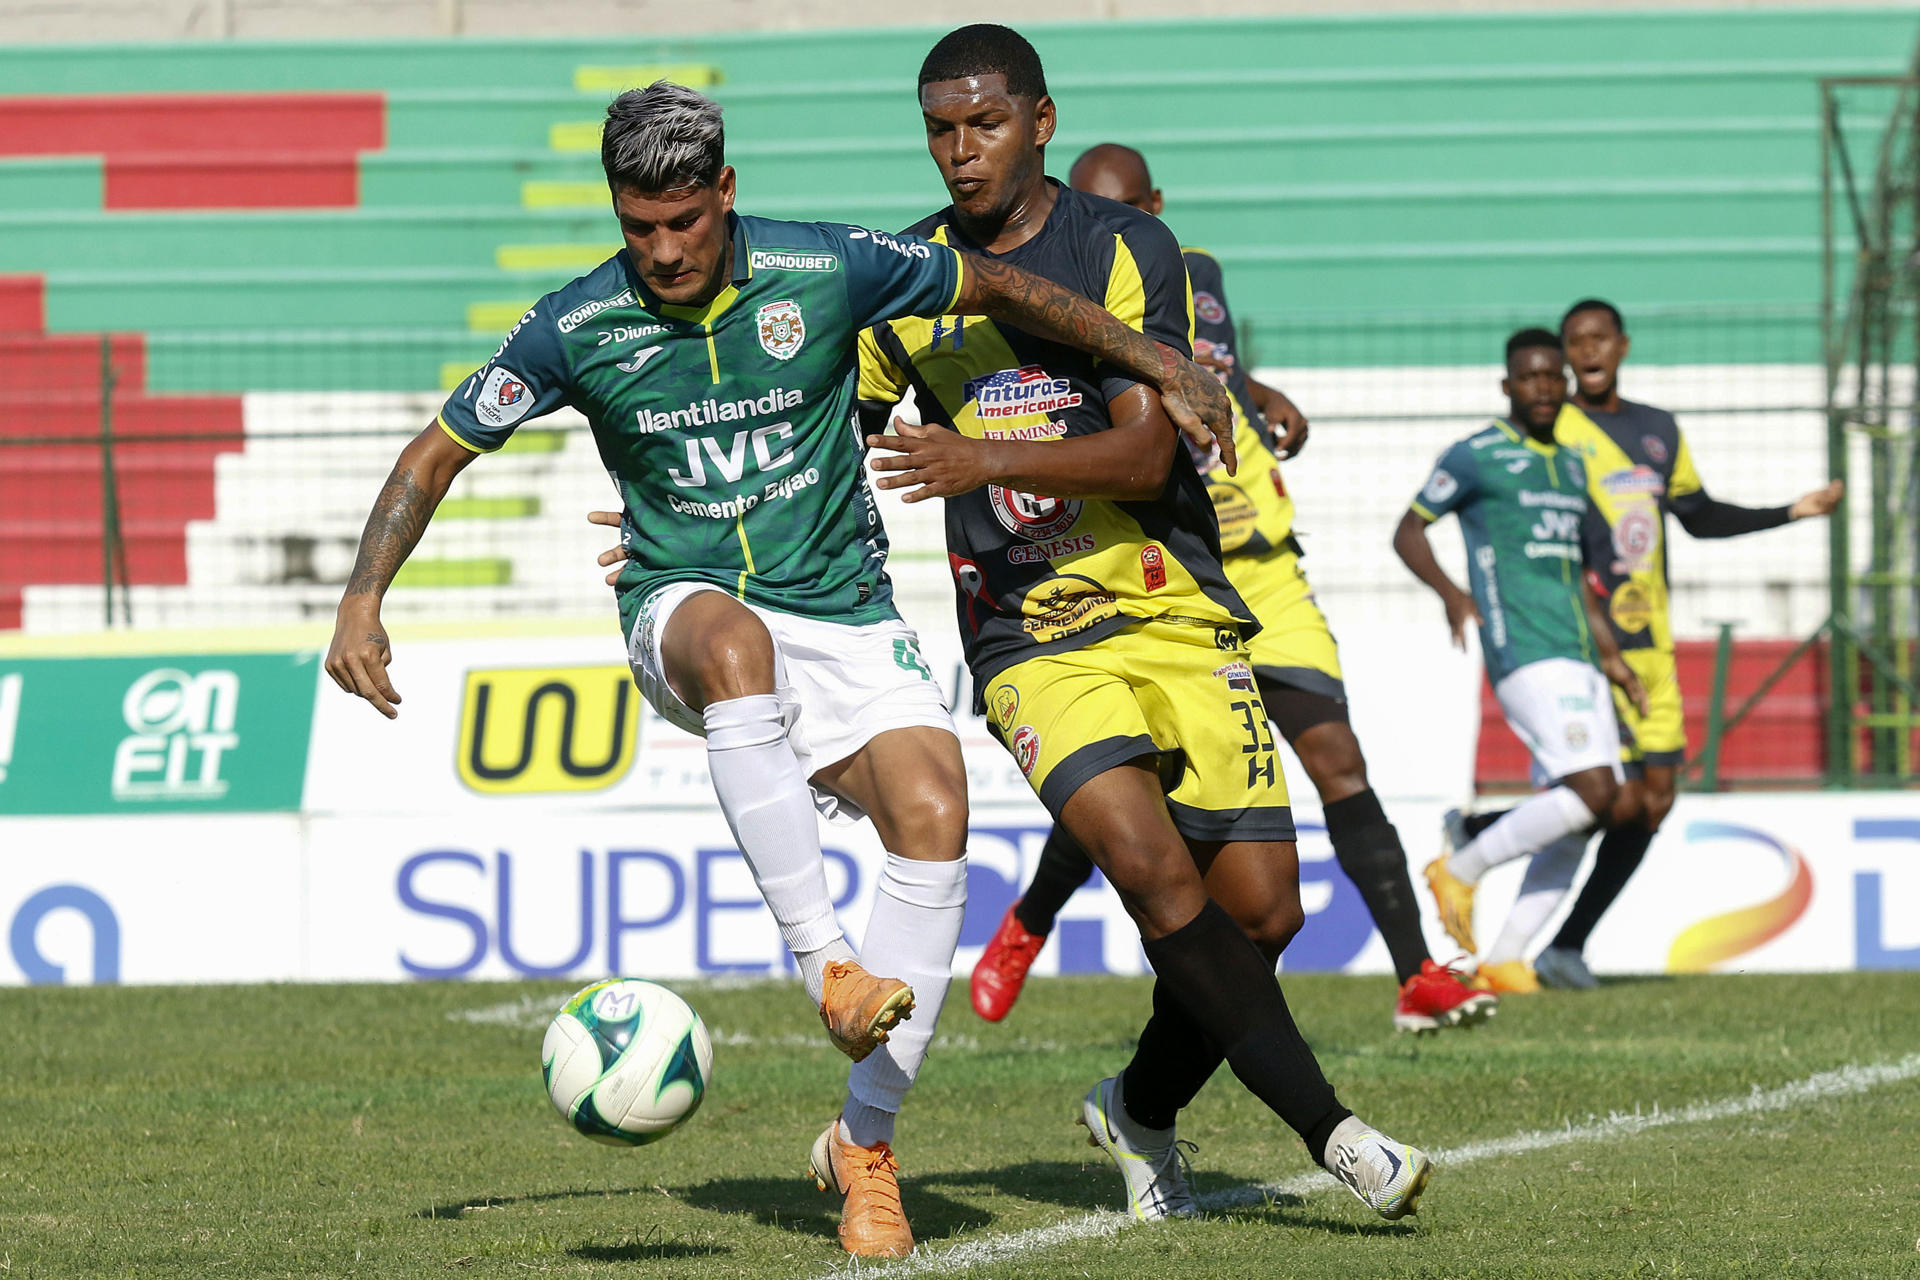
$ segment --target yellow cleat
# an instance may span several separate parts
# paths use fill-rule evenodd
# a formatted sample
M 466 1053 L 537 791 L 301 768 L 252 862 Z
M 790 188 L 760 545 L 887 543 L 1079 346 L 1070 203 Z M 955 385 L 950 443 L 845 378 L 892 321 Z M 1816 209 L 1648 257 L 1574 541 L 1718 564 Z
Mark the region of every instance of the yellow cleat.
M 1425 867 L 1425 877 L 1435 900 L 1443 927 L 1454 942 L 1470 954 L 1478 951 L 1473 934 L 1473 913 L 1475 886 L 1455 877 L 1448 868 L 1448 856 L 1443 854 Z
M 888 1032 L 902 1020 L 911 1016 L 915 998 L 912 989 L 901 980 L 873 975 L 853 961 L 837 961 L 828 965 L 824 974 L 823 997 L 819 1011 L 833 1044 L 857 1063 L 888 1039 Z
M 838 1192 L 844 1196 L 843 1216 L 837 1232 L 846 1252 L 860 1257 L 904 1257 L 914 1250 L 914 1241 L 903 1210 L 897 1178 L 898 1167 L 888 1143 L 882 1142 L 872 1147 L 861 1147 L 844 1138 L 838 1118 L 816 1139 L 810 1154 L 809 1171 L 819 1190 Z
M 1479 989 L 1502 995 L 1537 993 L 1543 989 L 1534 971 L 1524 960 L 1480 965 L 1474 983 Z

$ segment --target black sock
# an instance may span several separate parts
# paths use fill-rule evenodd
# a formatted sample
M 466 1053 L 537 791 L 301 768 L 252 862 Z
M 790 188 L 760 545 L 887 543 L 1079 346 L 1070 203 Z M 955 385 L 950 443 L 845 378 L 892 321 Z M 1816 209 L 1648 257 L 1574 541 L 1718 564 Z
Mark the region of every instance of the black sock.
M 1324 819 L 1339 865 L 1359 891 L 1387 946 L 1400 982 L 1406 982 L 1429 956 L 1404 850 L 1395 828 L 1387 819 L 1374 791 L 1369 789 L 1324 806 Z
M 1583 951 L 1591 932 L 1601 917 L 1617 898 L 1646 853 L 1654 835 L 1637 824 L 1607 830 L 1598 846 L 1593 867 L 1564 923 L 1550 945 L 1578 952 Z
M 1153 1014 L 1141 1034 L 1133 1057 L 1124 1072 L 1123 1108 L 1133 1121 L 1151 1129 L 1165 1129 L 1174 1125 L 1178 1112 L 1189 1104 L 1225 1059 L 1217 1044 L 1186 1011 L 1168 987 L 1166 979 L 1159 978 L 1153 987 Z
M 1061 825 L 1056 823 L 1043 849 L 1032 880 L 1014 909 L 1015 916 L 1029 932 L 1041 936 L 1049 935 L 1057 915 L 1071 896 L 1089 879 L 1094 869 L 1092 861 Z
M 1352 1112 L 1342 1107 L 1294 1022 L 1270 963 L 1224 909 L 1210 899 L 1192 921 L 1162 938 L 1142 942 L 1146 955 L 1171 997 L 1225 1059 L 1243 1084 L 1302 1138 L 1315 1162 L 1321 1161 L 1330 1132 Z M 1158 1109 L 1148 1098 L 1148 1114 Z M 1127 1092 L 1136 1086 L 1129 1076 Z
M 1504 809 L 1464 815 L 1463 824 L 1469 839 L 1474 839 L 1510 811 Z

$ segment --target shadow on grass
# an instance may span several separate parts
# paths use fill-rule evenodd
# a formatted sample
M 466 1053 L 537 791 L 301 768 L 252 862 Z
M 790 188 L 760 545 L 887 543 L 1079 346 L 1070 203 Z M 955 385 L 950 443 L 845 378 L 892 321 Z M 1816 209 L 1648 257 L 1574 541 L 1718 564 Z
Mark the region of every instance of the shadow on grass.
M 649 1239 L 613 1245 L 583 1245 L 567 1250 L 570 1256 L 591 1262 L 634 1262 L 678 1260 L 726 1256 L 733 1254 L 731 1247 L 721 1244 L 689 1244 L 671 1240 L 658 1241 Z
M 630 1187 L 626 1188 L 582 1189 L 520 1195 L 501 1195 L 477 1196 L 463 1201 L 431 1206 L 415 1212 L 412 1217 L 425 1220 L 459 1220 L 469 1212 L 514 1205 L 597 1197 L 605 1198 L 626 1197 L 636 1195 L 649 1188 Z

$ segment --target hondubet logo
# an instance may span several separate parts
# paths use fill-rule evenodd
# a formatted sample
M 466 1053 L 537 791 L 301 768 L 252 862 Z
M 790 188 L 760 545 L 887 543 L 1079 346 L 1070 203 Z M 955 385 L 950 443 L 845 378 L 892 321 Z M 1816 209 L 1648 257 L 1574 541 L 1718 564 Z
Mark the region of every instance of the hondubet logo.
M 224 797 L 229 783 L 220 775 L 224 758 L 241 744 L 235 729 L 240 682 L 235 671 L 215 669 L 194 674 L 172 667 L 148 671 L 129 686 L 122 700 L 123 719 L 130 733 L 116 747 L 111 780 L 112 795 L 118 800 L 209 800 Z

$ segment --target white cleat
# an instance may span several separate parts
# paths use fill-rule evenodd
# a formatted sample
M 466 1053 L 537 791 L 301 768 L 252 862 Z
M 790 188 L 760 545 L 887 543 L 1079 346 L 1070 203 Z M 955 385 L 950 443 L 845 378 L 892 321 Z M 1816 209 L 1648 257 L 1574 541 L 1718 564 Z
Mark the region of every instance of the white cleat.
M 1392 1139 L 1350 1116 L 1337 1127 L 1327 1147 L 1326 1168 L 1385 1220 L 1396 1220 L 1417 1212 L 1417 1205 L 1432 1172 L 1430 1157 L 1418 1149 Z
M 1127 1118 L 1122 1107 L 1120 1078 L 1116 1076 L 1099 1081 L 1085 1097 L 1078 1122 L 1088 1129 L 1088 1144 L 1104 1149 L 1113 1160 L 1127 1186 L 1131 1213 L 1137 1221 L 1196 1217 L 1200 1213 L 1187 1179 L 1187 1160 L 1183 1148 L 1192 1149 L 1192 1144 L 1180 1144 L 1175 1129 L 1148 1130 Z

